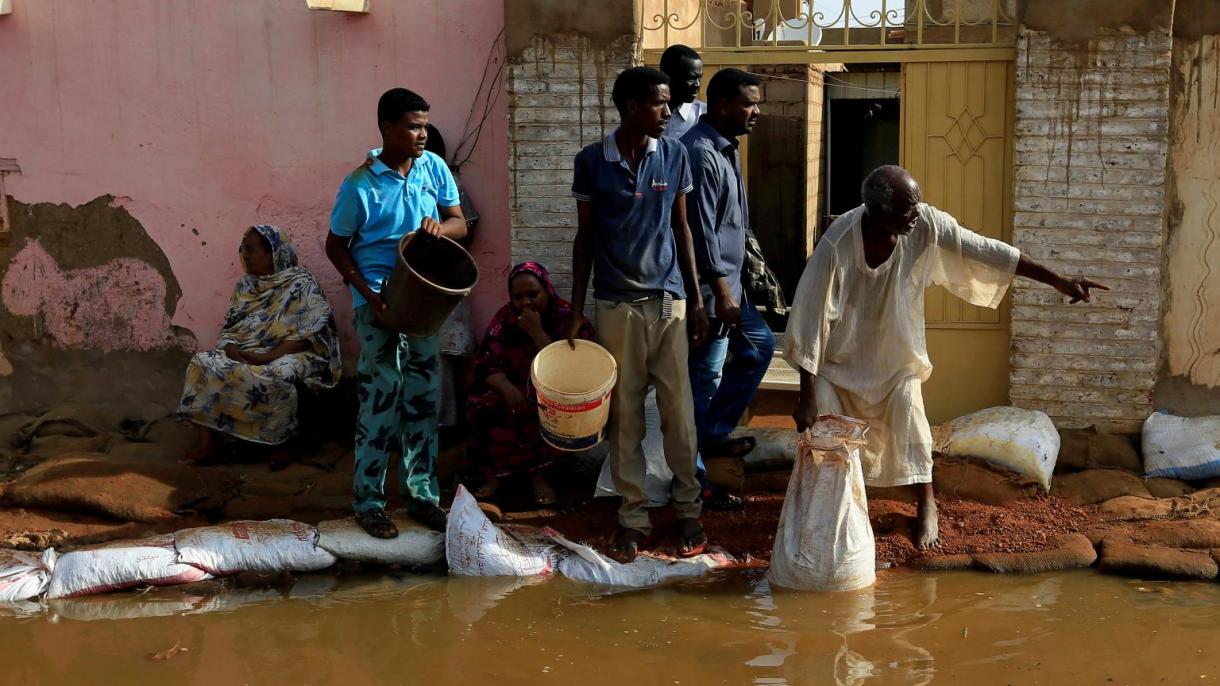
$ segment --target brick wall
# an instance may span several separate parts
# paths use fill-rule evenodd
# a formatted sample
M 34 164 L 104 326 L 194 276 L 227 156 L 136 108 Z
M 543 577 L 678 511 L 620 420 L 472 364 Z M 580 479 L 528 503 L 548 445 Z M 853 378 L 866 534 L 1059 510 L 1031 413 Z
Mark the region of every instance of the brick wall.
M 1171 39 L 1167 30 L 1138 35 L 1112 33 L 1083 45 L 1064 45 L 1039 32 L 1025 30 L 1019 40 L 1017 61 L 1014 243 L 1027 255 L 1066 275 L 1089 276 L 1112 287 L 1089 304 L 1068 306 L 1056 291 L 1026 280 L 1018 280 L 1013 291 L 1011 398 L 1014 405 L 1044 410 L 1062 427 L 1096 426 L 1119 431 L 1136 431 L 1151 410 L 1161 344 L 1158 338 L 1166 165 Z
M 633 63 L 634 41 L 629 35 L 604 46 L 595 46 L 584 38 L 570 34 L 537 38 L 518 56 L 510 60 L 508 77 L 510 198 L 513 261 L 539 260 L 549 268 L 559 292 L 566 298 L 571 289 L 571 245 L 576 229 L 576 208 L 570 192 L 574 157 L 583 146 L 599 141 L 617 126 L 618 116 L 609 96 L 617 73 Z

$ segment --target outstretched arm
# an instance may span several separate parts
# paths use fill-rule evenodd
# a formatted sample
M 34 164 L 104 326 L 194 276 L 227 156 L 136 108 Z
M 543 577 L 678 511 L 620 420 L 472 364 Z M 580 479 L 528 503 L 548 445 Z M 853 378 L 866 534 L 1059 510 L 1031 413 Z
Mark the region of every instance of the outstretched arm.
M 1017 275 L 1047 284 L 1069 298 L 1071 303 L 1076 303 L 1082 301 L 1087 302 L 1091 301 L 1090 289 L 1110 290 L 1107 286 L 1083 277 L 1068 278 L 1060 275 L 1022 253 L 1016 271 Z

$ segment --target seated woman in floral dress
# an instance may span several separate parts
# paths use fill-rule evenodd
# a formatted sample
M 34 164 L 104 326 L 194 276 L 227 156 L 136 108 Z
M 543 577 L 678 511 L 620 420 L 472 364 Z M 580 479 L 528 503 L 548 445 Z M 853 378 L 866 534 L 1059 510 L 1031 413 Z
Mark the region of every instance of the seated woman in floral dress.
M 258 225 L 247 230 L 238 251 L 245 273 L 238 281 L 230 302 L 216 349 L 196 354 L 189 364 L 178 415 L 197 424 L 200 445 L 181 460 L 187 464 L 205 464 L 218 460 L 220 433 L 258 444 L 282 446 L 271 454 L 271 469 L 287 467 L 293 457 L 283 444 L 297 432 L 298 385 L 317 391 L 336 385 L 342 369 L 333 314 L 317 281 L 308 270 L 298 265 L 297 253 L 287 238 L 276 226 Z
M 593 327 L 578 313 L 573 313 L 570 302 L 559 298 L 545 267 L 535 262 L 525 262 L 513 268 L 508 277 L 509 302 L 496 313 L 487 329 L 476 359 L 476 378 L 467 401 L 467 418 L 471 435 L 473 460 L 481 469 L 485 480 L 475 497 L 490 498 L 498 492 L 505 477 L 531 474 L 534 501 L 541 506 L 555 503 L 556 493 L 543 472 L 561 456 L 561 452 L 545 443 L 541 437 L 532 390 L 529 385 L 531 363 L 539 350 L 554 341 L 566 338 L 567 325 L 572 316 L 581 316 L 583 324 L 578 337 L 594 340 Z

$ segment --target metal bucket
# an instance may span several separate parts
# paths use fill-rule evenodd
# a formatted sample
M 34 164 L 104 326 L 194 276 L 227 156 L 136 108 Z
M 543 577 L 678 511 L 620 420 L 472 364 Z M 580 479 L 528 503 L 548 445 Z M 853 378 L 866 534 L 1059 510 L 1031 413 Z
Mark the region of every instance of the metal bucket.
M 396 264 L 381 294 L 388 307 L 387 321 L 399 332 L 414 337 L 424 337 L 436 334 L 455 307 L 467 296 L 478 282 L 479 270 L 473 258 L 461 245 L 447 237 L 435 237 L 416 231 L 407 234 L 399 241 Z

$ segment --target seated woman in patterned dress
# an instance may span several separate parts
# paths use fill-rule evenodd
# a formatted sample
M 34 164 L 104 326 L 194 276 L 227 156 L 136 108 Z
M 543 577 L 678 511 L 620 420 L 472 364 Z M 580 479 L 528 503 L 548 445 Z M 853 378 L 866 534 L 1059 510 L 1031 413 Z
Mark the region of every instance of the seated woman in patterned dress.
M 559 298 L 545 267 L 535 262 L 524 262 L 511 269 L 508 280 L 510 301 L 497 312 L 486 331 L 476 362 L 476 379 L 467 400 L 467 418 L 471 436 L 473 461 L 481 468 L 485 481 L 475 494 L 478 498 L 490 498 L 498 492 L 505 477 L 531 474 L 534 501 L 540 505 L 554 504 L 557 495 L 543 472 L 562 454 L 542 440 L 529 381 L 531 364 L 538 351 L 555 340 L 564 340 L 571 316 L 581 316 L 583 324 L 578 337 L 594 340 L 593 327 L 578 313 L 573 313 L 570 302 Z
M 272 470 L 290 465 L 292 455 L 283 444 L 297 432 L 298 385 L 317 391 L 336 385 L 342 369 L 333 314 L 317 281 L 308 270 L 298 265 L 297 253 L 285 235 L 274 226 L 260 225 L 247 230 L 238 251 L 245 273 L 239 280 L 230 301 L 216 349 L 196 354 L 189 364 L 178 415 L 197 424 L 200 445 L 181 460 L 188 464 L 206 464 L 219 459 L 219 438 L 221 434 L 264 445 L 279 446 L 271 455 Z

